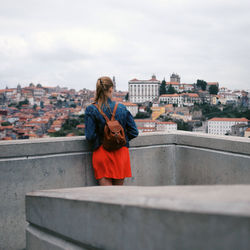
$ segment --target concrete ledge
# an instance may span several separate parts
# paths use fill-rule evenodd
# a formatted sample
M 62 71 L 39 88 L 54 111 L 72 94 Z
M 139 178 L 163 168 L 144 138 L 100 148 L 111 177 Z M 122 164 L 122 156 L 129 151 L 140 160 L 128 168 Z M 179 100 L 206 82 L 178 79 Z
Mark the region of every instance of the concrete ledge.
M 69 240 L 61 238 L 57 236 L 53 236 L 53 234 L 44 231 L 31 225 L 29 225 L 26 230 L 26 240 L 27 244 L 26 245 L 26 249 L 43 250 L 53 249 L 56 250 L 61 250 L 65 249 L 70 250 L 86 250 L 90 248 L 86 248 L 82 245 L 78 245 L 69 241 Z
M 231 152 L 246 154 L 250 155 L 250 139 L 241 137 L 227 136 L 211 135 L 202 133 L 192 132 L 177 130 L 178 131 L 164 132 L 157 132 L 143 133 L 138 137 L 130 141 L 130 147 L 141 147 L 157 145 L 166 145 L 170 144 L 179 145 L 186 145 L 198 147 L 214 149 Z M 84 136 L 76 136 L 72 137 L 57 137 L 27 140 L 0 141 L 0 158 L 23 157 L 56 154 L 61 154 L 75 152 L 91 152 L 91 149 Z
M 25 245 L 25 230 L 26 226 L 24 210 L 25 194 L 32 191 L 44 189 L 50 189 L 67 188 L 83 186 L 92 186 L 98 184 L 94 177 L 91 159 L 92 155 L 88 144 L 84 136 L 74 137 L 57 137 L 29 140 L 0 141 L 0 212 L 1 216 L 0 221 L 0 249 L 23 249 Z M 157 185 L 188 185 L 193 184 L 197 185 L 224 184 L 250 184 L 250 139 L 228 136 L 219 136 L 183 131 L 171 132 L 156 132 L 144 133 L 130 142 L 130 155 L 132 171 L 132 177 L 125 179 L 124 185 L 152 186 Z
M 175 132 L 176 136 L 176 144 L 179 145 L 184 145 L 193 146 L 201 148 L 205 148 L 223 151 L 243 154 L 250 155 L 250 139 L 242 137 L 231 136 L 213 135 L 202 133 L 182 131 L 179 130 Z
M 157 186 L 153 187 L 131 186 L 115 186 L 75 188 L 55 190 L 48 190 L 33 192 L 26 195 L 26 217 L 28 222 L 44 231 L 48 230 L 60 238 L 67 238 L 96 248 L 129 250 L 138 249 L 215 249 L 225 250 L 236 249 L 248 249 L 250 245 L 250 185 L 234 185 L 230 186 L 216 185 L 214 186 Z

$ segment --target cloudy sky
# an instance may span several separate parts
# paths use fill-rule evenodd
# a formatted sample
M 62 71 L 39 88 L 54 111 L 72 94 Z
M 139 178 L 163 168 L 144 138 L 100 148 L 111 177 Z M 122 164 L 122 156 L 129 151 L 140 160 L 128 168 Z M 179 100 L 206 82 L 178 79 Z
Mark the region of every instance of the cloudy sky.
M 181 77 L 181 82 L 188 83 L 194 83 L 198 79 L 209 81 L 218 81 L 220 85 L 233 89 L 250 89 L 250 0 L 128 0 L 124 1 L 114 0 L 18 0 L 0 0 L 0 88 L 16 87 L 19 82 L 24 87 L 31 82 L 35 84 L 40 83 L 45 86 L 62 86 L 78 90 L 84 88 L 95 89 L 97 77 L 105 75 L 116 78 L 118 90 L 128 90 L 128 81 L 135 77 L 139 79 L 150 79 L 153 72 L 160 81 L 165 77 L 168 82 L 171 73 L 178 73 Z

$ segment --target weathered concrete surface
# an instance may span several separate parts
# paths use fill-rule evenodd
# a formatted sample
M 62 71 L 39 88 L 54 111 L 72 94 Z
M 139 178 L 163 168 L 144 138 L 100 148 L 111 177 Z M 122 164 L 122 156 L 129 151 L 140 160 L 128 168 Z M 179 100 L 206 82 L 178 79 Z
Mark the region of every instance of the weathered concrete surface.
M 176 131 L 176 144 L 179 145 L 184 145 L 197 147 L 202 148 L 211 149 L 221 151 L 250 155 L 250 140 L 247 138 L 241 137 L 217 135 L 213 135 L 202 133 L 196 133 L 184 131 L 178 130 L 180 131 Z
M 175 161 L 176 183 L 179 185 L 202 185 L 225 184 L 250 184 L 250 155 L 239 154 L 215 150 L 195 147 L 177 145 L 175 148 Z
M 97 185 L 94 175 L 91 161 L 92 155 L 84 136 L 77 137 L 62 137 L 31 140 L 0 141 L 0 239 L 0 249 L 23 249 L 25 245 L 25 229 L 26 225 L 24 211 L 25 193 L 37 190 Z M 192 184 L 219 184 L 250 183 L 249 167 L 250 163 L 250 140 L 246 138 L 241 138 L 226 136 L 214 136 L 205 134 L 182 131 L 177 131 L 169 133 L 146 133 L 131 141 L 130 153 L 132 172 L 132 178 L 125 179 L 125 185 L 138 185 L 142 186 Z
M 149 186 L 160 185 L 176 185 L 175 168 L 175 160 L 174 162 L 175 154 L 175 145 L 157 145 L 159 146 L 136 147 L 130 149 L 130 154 L 132 173 L 132 177 L 126 179 L 126 185 L 137 185 L 141 186 L 145 185 Z
M 41 250 L 41 249 L 48 250 L 61 250 L 65 249 L 70 250 L 88 250 L 88 248 L 85 248 L 83 244 L 79 244 L 77 245 L 69 241 L 56 236 L 53 236 L 52 234 L 39 229 L 29 224 L 26 230 L 26 240 L 28 244 L 27 243 L 26 249 L 30 249 Z
M 98 184 L 94 177 L 92 165 L 92 154 L 88 144 L 82 135 L 77 137 L 63 137 L 29 140 L 1 141 L 0 144 L 0 201 L 0 249 L 23 249 L 25 246 L 25 229 L 27 225 L 25 221 L 24 204 L 25 194 L 34 190 L 86 186 L 92 186 Z M 173 163 L 174 147 L 173 142 L 175 135 L 166 134 L 161 136 L 160 134 L 152 136 L 141 136 L 133 142 L 135 147 L 130 150 L 131 154 L 132 178 L 127 178 L 124 185 L 136 185 L 146 183 L 151 185 L 160 184 L 164 185 L 173 183 Z M 169 159 L 167 164 L 163 164 L 166 155 Z M 164 178 L 161 174 L 168 175 Z M 152 147 L 154 142 L 156 146 Z
M 50 235 L 59 240 L 72 239 L 78 246 L 82 245 L 103 249 L 139 250 L 156 249 L 196 249 L 211 250 L 250 249 L 250 185 L 215 185 L 213 186 L 156 186 L 152 187 L 140 186 L 121 186 L 89 187 L 67 189 L 39 191 L 27 194 L 26 201 L 26 217 L 36 231 L 42 233 L 48 231 Z M 46 248 L 38 248 L 36 241 L 27 241 L 27 250 L 37 249 L 41 250 Z M 46 242 L 46 237 L 42 238 Z

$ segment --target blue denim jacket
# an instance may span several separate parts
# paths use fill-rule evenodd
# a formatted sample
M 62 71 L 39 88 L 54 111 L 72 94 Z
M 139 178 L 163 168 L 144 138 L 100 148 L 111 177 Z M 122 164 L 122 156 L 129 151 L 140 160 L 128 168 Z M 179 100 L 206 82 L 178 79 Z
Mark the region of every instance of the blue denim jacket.
M 97 108 L 92 104 L 86 107 L 85 114 L 85 132 L 86 140 L 91 144 L 93 151 L 97 149 L 102 144 L 102 140 L 104 131 L 104 127 L 106 123 L 105 119 L 100 113 Z M 126 140 L 126 144 L 125 146 L 129 148 L 129 141 L 134 138 L 138 136 L 139 133 L 136 125 L 132 115 L 129 110 L 127 110 L 126 106 L 120 103 L 119 102 L 115 115 L 115 119 L 119 121 L 123 128 L 125 133 Z M 103 111 L 108 117 L 110 120 L 112 115 L 106 105 L 103 105 L 102 108 Z M 108 99 L 108 103 L 112 112 L 116 103 L 109 98 Z

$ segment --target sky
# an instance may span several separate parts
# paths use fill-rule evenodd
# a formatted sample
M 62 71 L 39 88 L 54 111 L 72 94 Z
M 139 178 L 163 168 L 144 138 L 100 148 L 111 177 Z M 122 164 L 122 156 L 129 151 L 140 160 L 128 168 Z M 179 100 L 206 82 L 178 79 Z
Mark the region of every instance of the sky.
M 72 88 L 79 90 L 85 88 L 94 90 L 97 79 L 101 76 L 115 77 L 118 90 L 128 91 L 128 81 L 134 78 L 149 80 L 154 73 L 157 79 L 169 81 L 170 76 L 173 72 L 180 75 L 182 83 L 194 83 L 199 79 L 209 82 L 219 82 L 220 86 L 232 89 L 250 89 L 250 0 L 242 0 L 128 0 L 124 1 L 114 0 L 21 0 L 0 1 L 1 5 L 0 12 L 0 89 L 16 87 L 19 82 L 23 88 L 31 83 L 47 86 L 58 86 Z

